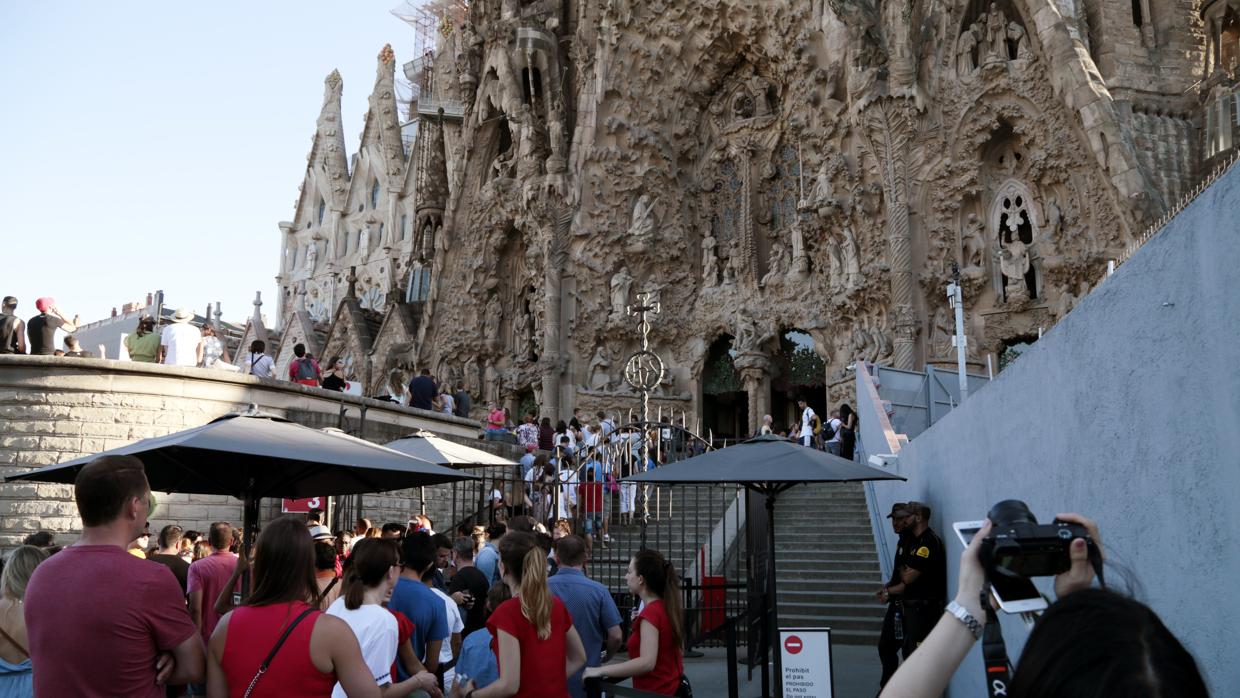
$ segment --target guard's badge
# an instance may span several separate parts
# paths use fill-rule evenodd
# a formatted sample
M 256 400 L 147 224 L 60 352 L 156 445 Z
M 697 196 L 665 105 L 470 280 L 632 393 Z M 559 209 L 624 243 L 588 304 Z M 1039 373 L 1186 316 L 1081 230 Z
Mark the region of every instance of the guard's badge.
M 917 549 L 914 554 L 919 557 L 926 558 L 930 557 L 930 552 L 927 546 L 922 546 Z

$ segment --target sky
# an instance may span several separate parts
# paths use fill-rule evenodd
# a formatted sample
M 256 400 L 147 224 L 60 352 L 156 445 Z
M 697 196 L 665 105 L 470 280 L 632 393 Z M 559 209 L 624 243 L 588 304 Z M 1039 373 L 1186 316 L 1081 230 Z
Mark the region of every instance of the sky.
M 268 322 L 276 321 L 275 285 L 280 249 L 278 222 L 292 217 L 324 92 L 323 79 L 335 68 L 343 76 L 343 126 L 350 155 L 356 150 L 381 48 L 391 42 L 399 66 L 413 57 L 414 30 L 389 12 L 400 0 L 277 0 L 186 3 L 144 0 L 0 1 L 0 202 L 6 214 L 0 220 L 0 294 L 19 297 L 19 317 L 33 317 L 35 298 L 51 295 L 65 315 L 88 322 L 109 317 L 112 310 L 162 288 L 168 305 L 203 312 L 208 303 L 221 302 L 224 320 L 241 324 L 252 314 L 255 291 L 262 291 Z

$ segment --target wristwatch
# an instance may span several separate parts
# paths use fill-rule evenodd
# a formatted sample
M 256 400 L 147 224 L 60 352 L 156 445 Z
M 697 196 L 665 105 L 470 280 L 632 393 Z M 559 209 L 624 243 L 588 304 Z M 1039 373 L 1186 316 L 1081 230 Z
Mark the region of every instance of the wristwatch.
M 969 631 L 973 635 L 975 640 L 980 639 L 983 627 L 965 608 L 953 600 L 946 606 L 946 611 L 961 622 Z

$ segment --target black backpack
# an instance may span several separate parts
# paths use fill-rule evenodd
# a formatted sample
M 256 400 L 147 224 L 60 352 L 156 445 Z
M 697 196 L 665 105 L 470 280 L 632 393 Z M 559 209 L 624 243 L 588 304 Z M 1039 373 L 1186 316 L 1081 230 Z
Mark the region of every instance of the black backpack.
M 17 327 L 20 321 L 15 315 L 4 314 L 0 316 L 0 354 L 6 354 L 17 353 Z

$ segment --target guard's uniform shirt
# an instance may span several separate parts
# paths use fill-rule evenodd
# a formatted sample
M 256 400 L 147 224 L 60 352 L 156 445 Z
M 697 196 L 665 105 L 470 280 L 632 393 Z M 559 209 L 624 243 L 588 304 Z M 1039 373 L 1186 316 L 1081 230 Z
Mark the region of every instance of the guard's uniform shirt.
M 904 552 L 903 559 L 896 564 L 901 564 L 920 573 L 917 579 L 906 587 L 902 597 L 907 600 L 923 600 L 945 602 L 947 593 L 945 546 L 937 534 L 928 528 L 919 536 L 910 536 L 906 541 L 902 541 Z

